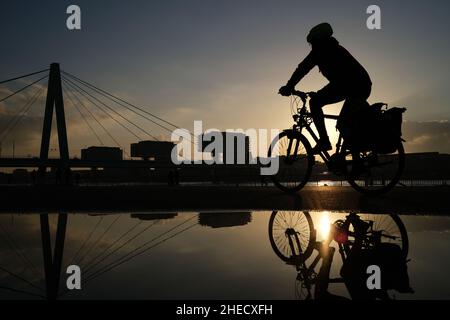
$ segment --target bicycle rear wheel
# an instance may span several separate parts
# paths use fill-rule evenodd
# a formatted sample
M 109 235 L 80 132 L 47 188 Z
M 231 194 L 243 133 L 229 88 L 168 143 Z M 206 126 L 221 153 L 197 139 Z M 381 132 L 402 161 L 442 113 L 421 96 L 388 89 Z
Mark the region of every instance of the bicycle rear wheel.
M 378 154 L 372 151 L 359 153 L 357 159 L 354 155 L 350 155 L 346 158 L 348 165 L 346 169 L 348 173 L 347 180 L 354 189 L 364 194 L 371 195 L 377 195 L 388 192 L 390 190 L 397 184 L 400 179 L 404 169 L 405 163 L 405 154 L 403 146 L 400 140 L 396 153 L 390 154 Z M 359 168 L 355 170 L 355 164 L 359 166 Z
M 311 150 L 311 146 L 305 136 L 300 133 L 290 130 L 281 133 L 273 140 L 269 148 L 268 157 L 273 159 L 278 158 L 279 167 L 277 173 L 271 176 L 272 180 L 277 187 L 286 192 L 292 192 L 300 190 L 307 182 L 311 174 L 314 161 L 314 157 Z
M 366 247 L 373 245 L 373 243 L 368 243 L 369 240 L 373 238 L 375 233 L 378 233 L 378 241 L 381 243 L 389 243 L 398 245 L 401 248 L 402 256 L 406 260 L 409 249 L 409 240 L 406 228 L 398 215 L 394 214 L 358 214 L 360 219 L 366 222 L 372 222 L 372 234 L 366 234 L 364 238 L 358 239 L 356 237 L 354 226 L 348 219 L 343 222 L 343 227 L 348 236 L 348 241 L 347 245 L 351 246 L 355 244 Z

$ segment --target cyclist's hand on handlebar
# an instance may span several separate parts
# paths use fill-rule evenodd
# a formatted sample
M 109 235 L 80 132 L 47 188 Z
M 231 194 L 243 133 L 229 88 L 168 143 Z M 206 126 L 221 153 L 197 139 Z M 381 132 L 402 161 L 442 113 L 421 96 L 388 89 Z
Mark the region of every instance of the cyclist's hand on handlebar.
M 301 98 L 301 100 L 305 102 L 307 98 L 310 93 L 306 93 L 301 91 L 295 90 L 290 94 L 297 96 Z
M 290 96 L 294 90 L 295 89 L 287 85 L 285 85 L 280 88 L 278 93 L 283 96 Z

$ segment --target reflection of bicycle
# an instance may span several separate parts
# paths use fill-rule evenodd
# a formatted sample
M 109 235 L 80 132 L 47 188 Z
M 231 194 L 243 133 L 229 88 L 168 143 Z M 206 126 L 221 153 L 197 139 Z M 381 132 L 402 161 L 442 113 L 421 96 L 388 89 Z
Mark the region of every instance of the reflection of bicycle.
M 352 213 L 346 216 L 345 220 L 338 220 L 333 223 L 328 238 L 321 242 L 316 241 L 316 234 L 311 217 L 308 212 L 288 211 L 274 211 L 270 217 L 269 226 L 269 237 L 272 248 L 279 258 L 289 265 L 295 266 L 297 271 L 296 286 L 296 297 L 303 299 L 317 298 L 315 299 L 340 298 L 328 293 L 328 284 L 333 283 L 344 283 L 352 297 L 389 299 L 386 287 L 393 288 L 400 292 L 411 292 L 409 285 L 409 279 L 394 279 L 405 277 L 400 273 L 392 272 L 406 264 L 409 245 L 406 230 L 398 215 L 360 215 Z M 387 283 L 382 290 L 371 292 L 367 290 L 365 281 L 367 276 L 365 270 L 361 273 L 362 266 L 374 260 L 379 260 L 380 255 L 393 253 L 391 261 L 395 268 L 385 267 Z M 330 279 L 329 277 L 334 255 L 336 249 L 329 245 L 333 239 L 338 243 L 338 250 L 342 259 L 341 278 Z M 400 283 L 392 285 L 396 280 Z
M 388 191 L 396 185 L 404 168 L 405 157 L 404 150 L 401 140 L 398 141 L 397 152 L 389 155 L 379 154 L 372 150 L 357 151 L 351 150 L 340 134 L 339 136 L 335 154 L 331 155 L 326 151 L 321 151 L 319 155 L 330 171 L 337 175 L 344 176 L 351 186 L 358 191 L 367 194 L 380 194 Z M 268 158 L 278 156 L 280 160 L 278 173 L 272 176 L 273 181 L 282 191 L 298 191 L 308 182 L 314 162 L 314 155 L 310 144 L 306 137 L 301 133 L 304 128 L 318 144 L 319 139 L 310 126 L 313 122 L 311 115 L 306 106 L 307 98 L 310 94 L 298 91 L 294 91 L 293 95 L 300 97 L 303 103 L 302 107 L 296 107 L 293 117 L 294 123 L 292 129 L 287 129 L 280 133 L 272 142 L 268 152 Z M 338 116 L 331 115 L 325 115 L 326 119 L 338 120 Z

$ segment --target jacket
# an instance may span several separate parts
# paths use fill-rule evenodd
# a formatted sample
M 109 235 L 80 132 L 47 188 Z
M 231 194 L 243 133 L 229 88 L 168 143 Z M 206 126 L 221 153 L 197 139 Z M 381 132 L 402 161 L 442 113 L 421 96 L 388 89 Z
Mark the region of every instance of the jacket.
M 362 65 L 342 46 L 339 43 L 333 36 L 321 43 L 313 45 L 311 51 L 298 66 L 292 75 L 287 85 L 293 88 L 304 76 L 316 66 L 318 66 L 320 71 L 329 81 L 345 89 L 349 89 L 355 87 L 370 86 L 372 83 L 369 75 Z

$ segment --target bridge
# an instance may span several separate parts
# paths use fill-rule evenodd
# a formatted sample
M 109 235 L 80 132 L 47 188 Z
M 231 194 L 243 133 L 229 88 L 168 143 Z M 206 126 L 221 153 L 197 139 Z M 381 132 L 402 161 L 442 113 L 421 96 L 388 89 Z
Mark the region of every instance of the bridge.
M 171 133 L 178 126 L 150 112 L 146 109 L 135 105 L 69 73 L 61 70 L 59 63 L 52 63 L 49 68 L 9 79 L 0 81 L 0 85 L 27 80 L 33 77 L 31 82 L 0 99 L 0 103 L 5 102 L 36 87 L 36 90 L 21 109 L 17 111 L 0 133 L 0 144 L 6 140 L 40 97 L 46 90 L 46 99 L 39 156 L 29 157 L 19 157 L 13 156 L 0 158 L 0 167 L 27 168 L 36 168 L 41 175 L 49 168 L 57 168 L 64 170 L 71 168 L 149 168 L 173 166 L 171 162 L 146 160 L 97 161 L 73 158 L 69 157 L 69 148 L 65 105 L 70 104 L 75 108 L 86 126 L 101 146 L 105 146 L 105 136 L 116 146 L 120 147 L 126 155 L 130 157 L 125 148 L 103 122 L 101 117 L 111 120 L 130 135 L 138 140 L 150 139 L 160 141 L 153 133 L 124 115 L 123 111 L 128 112 L 152 125 Z M 52 123 L 55 114 L 57 130 L 59 158 L 49 158 Z M 48 83 L 46 87 L 39 84 L 48 79 Z M 93 126 L 97 125 L 97 131 Z M 38 79 L 33 78 L 40 75 Z

